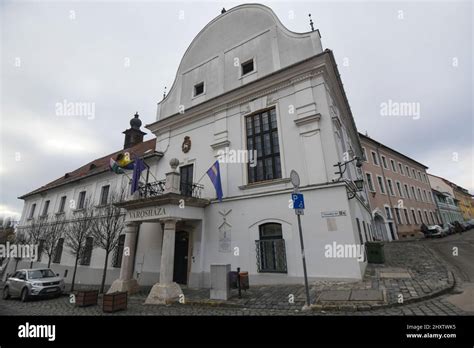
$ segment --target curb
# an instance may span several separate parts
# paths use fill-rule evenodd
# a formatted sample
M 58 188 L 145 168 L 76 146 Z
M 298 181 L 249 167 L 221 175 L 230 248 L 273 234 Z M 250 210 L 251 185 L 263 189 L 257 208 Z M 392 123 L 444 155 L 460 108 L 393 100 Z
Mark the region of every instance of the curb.
M 331 311 L 368 311 L 386 308 L 401 307 L 405 305 L 424 301 L 433 298 L 440 296 L 451 291 L 455 287 L 456 283 L 454 276 L 452 271 L 448 271 L 448 285 L 441 289 L 437 290 L 425 295 L 413 298 L 408 299 L 402 303 L 370 304 L 357 304 L 351 305 L 347 304 L 341 305 L 330 304 L 326 305 L 321 305 L 315 304 L 311 305 L 311 308 L 316 311 L 322 311 L 320 310 Z

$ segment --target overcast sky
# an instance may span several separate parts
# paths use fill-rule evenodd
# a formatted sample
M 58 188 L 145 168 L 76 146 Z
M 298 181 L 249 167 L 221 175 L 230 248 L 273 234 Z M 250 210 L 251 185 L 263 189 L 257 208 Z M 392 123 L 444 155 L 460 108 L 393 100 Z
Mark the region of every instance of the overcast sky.
M 2 1 L 0 5 L 1 41 L 0 214 L 9 215 L 21 212 L 23 204 L 17 197 L 41 186 L 94 159 L 120 149 L 123 144 L 123 133 L 132 115 L 138 111 L 145 125 L 155 120 L 157 102 L 161 99 L 164 87 L 172 85 L 181 57 L 197 33 L 225 7 L 229 9 L 241 3 L 227 2 L 90 1 L 86 2 Z M 321 34 L 324 48 L 333 49 L 358 130 L 428 166 L 429 172 L 446 178 L 474 192 L 473 171 L 473 58 L 472 54 L 473 10 L 471 3 L 449 1 L 399 2 L 344 1 L 282 2 L 265 1 L 288 29 L 297 32 L 309 31 L 308 12 Z M 381 104 L 392 102 L 418 103 L 421 112 L 406 116 L 385 116 L 381 114 Z M 78 116 L 61 115 L 58 105 L 65 102 L 87 102 L 94 113 Z

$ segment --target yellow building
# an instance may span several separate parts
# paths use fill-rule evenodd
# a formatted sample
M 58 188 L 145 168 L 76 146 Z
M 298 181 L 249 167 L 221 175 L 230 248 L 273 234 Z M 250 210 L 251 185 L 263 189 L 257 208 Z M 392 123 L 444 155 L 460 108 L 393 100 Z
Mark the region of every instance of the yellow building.
M 456 199 L 462 214 L 464 220 L 469 220 L 474 218 L 474 205 L 473 196 L 465 189 L 457 185 L 452 184 L 454 192 L 455 199 Z

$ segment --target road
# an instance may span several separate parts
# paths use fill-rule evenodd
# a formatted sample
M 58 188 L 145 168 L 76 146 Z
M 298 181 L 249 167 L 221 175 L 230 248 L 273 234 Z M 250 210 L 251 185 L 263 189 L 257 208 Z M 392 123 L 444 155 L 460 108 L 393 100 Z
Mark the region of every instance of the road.
M 463 310 L 469 312 L 474 312 L 474 228 L 461 234 L 457 234 L 438 239 L 428 240 L 426 242 L 433 250 L 447 262 L 456 276 L 456 280 L 459 284 L 458 288 L 460 293 L 455 295 L 450 296 L 447 300 Z

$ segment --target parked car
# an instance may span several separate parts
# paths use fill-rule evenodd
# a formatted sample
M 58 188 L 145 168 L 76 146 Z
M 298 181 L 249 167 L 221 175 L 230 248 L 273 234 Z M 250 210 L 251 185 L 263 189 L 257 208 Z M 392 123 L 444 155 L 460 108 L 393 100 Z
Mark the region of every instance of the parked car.
M 36 269 L 24 269 L 16 271 L 13 275 L 8 278 L 3 289 L 3 299 L 7 300 L 11 297 L 20 297 L 21 301 L 25 302 L 29 299 L 35 297 L 41 297 L 54 296 L 58 297 L 65 291 L 65 286 L 63 278 L 56 274 L 49 268 L 40 268 Z
M 474 228 L 474 219 L 471 219 L 465 222 L 468 224 L 468 229 L 470 229 Z
M 440 226 L 438 225 L 432 225 L 427 227 L 427 230 L 425 234 L 425 237 L 430 238 L 439 238 L 443 237 L 447 235 L 447 231 Z

